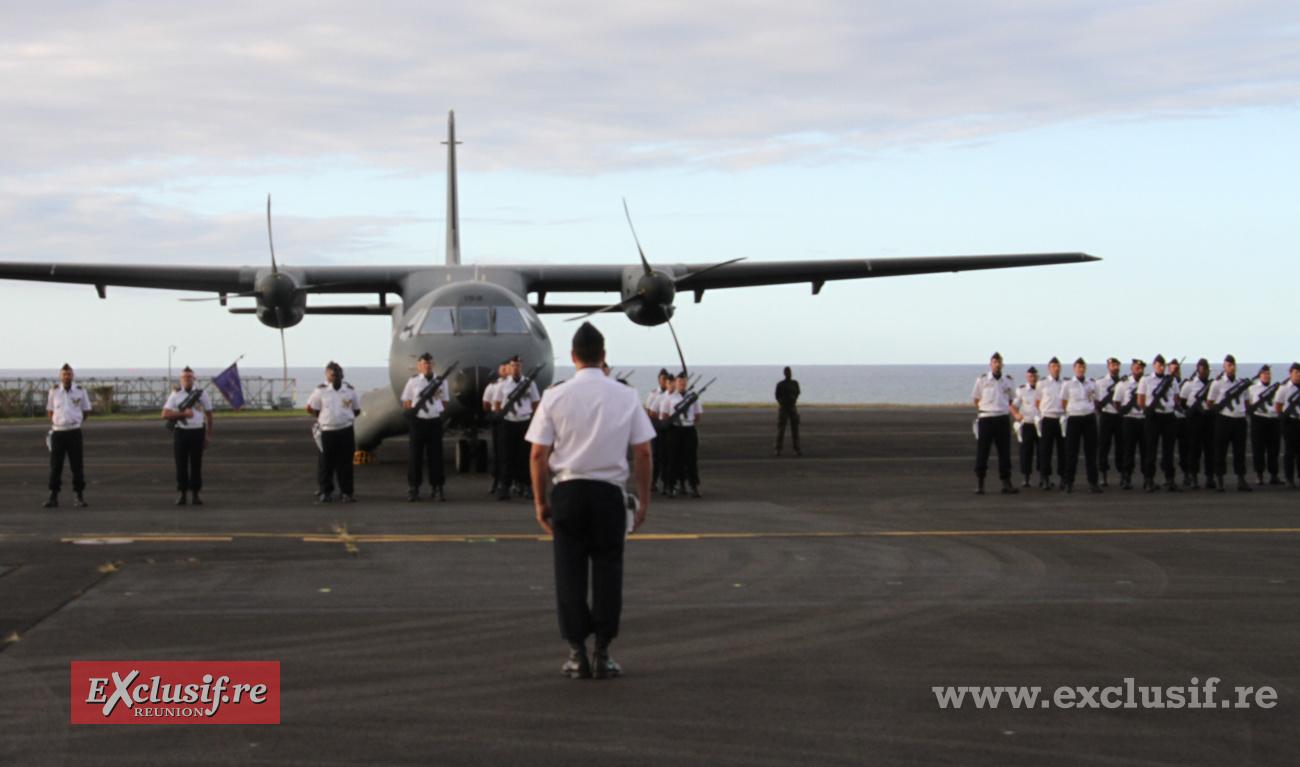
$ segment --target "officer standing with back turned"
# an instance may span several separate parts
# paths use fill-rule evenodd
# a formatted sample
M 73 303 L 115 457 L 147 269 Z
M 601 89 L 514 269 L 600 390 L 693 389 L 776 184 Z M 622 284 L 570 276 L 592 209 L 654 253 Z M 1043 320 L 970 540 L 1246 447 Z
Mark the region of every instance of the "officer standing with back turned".
M 558 614 L 561 634 L 570 644 L 570 655 L 561 672 L 569 677 L 606 679 L 620 676 L 623 670 L 609 655 L 609 645 L 618 634 L 622 602 L 623 555 L 626 537 L 644 522 L 650 495 L 652 426 L 633 389 L 603 375 L 600 366 L 605 356 L 604 337 L 587 322 L 574 334 L 571 357 L 578 370 L 566 384 L 547 389 L 527 433 L 536 517 L 542 528 L 552 534 Z M 633 513 L 623 488 L 628 476 L 627 452 L 630 445 L 634 457 L 637 496 Z M 593 632 L 596 637 L 593 655 L 589 660 L 585 641 Z M 555 486 L 548 503 L 547 485 L 550 472 L 555 473 Z M 587 602 L 589 570 L 591 575 L 591 605 Z

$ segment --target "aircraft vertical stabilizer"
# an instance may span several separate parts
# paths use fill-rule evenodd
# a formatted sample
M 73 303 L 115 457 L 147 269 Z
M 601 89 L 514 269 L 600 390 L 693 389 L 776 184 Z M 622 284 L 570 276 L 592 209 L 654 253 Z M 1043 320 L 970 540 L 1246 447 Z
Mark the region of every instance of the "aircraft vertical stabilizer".
M 446 265 L 457 265 L 461 264 L 460 251 L 458 195 L 457 189 L 456 146 L 453 110 L 449 111 L 448 130 L 448 140 L 444 143 L 448 146 L 447 173 L 446 254 Z

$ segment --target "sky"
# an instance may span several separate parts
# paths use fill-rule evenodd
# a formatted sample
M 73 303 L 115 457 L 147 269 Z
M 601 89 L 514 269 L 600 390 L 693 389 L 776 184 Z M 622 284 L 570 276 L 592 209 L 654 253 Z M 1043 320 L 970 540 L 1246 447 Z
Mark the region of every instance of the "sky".
M 443 264 L 447 111 L 456 111 L 463 261 L 487 264 L 634 264 L 637 253 L 621 207 L 625 198 L 651 264 L 1083 251 L 1105 259 L 1091 264 L 828 283 L 815 298 L 808 284 L 712 291 L 697 305 L 680 295 L 674 323 L 689 361 L 699 364 L 983 363 L 994 349 L 1012 360 L 1171 356 L 1300 359 L 1286 304 L 1300 274 L 1300 7 L 1280 0 L 875 1 L 651 0 L 635 4 L 569 0 L 447 2 L 229 2 L 209 5 L 140 1 L 13 4 L 0 34 L 0 262 L 267 265 L 266 196 L 273 195 L 276 254 L 281 264 Z M 92 287 L 0 281 L 0 368 L 163 367 L 174 344 L 178 362 L 204 366 L 280 364 L 279 334 L 250 317 L 226 314 L 214 302 L 180 303 L 181 292 L 112 289 L 99 301 Z M 390 325 L 386 317 L 309 317 L 286 333 L 290 364 L 386 365 Z M 597 319 L 613 359 L 633 365 L 667 365 L 676 357 L 667 327 L 644 328 L 610 314 Z M 545 315 L 561 357 L 574 325 Z M 327 297 L 310 303 L 374 303 L 374 296 Z M 609 295 L 567 296 L 566 302 L 615 302 Z

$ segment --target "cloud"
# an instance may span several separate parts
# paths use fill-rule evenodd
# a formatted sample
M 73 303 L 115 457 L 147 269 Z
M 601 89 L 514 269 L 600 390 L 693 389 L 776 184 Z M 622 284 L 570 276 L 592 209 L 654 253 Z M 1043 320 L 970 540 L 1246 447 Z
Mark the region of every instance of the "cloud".
M 37 173 L 56 167 L 187 160 L 259 163 L 350 154 L 373 166 L 436 168 L 446 109 L 454 107 L 482 157 L 500 167 L 588 172 L 689 163 L 755 165 L 802 161 L 926 141 L 970 140 L 1065 121 L 1296 104 L 1300 96 L 1300 6 L 1256 0 L 993 2 L 946 0 L 907 4 L 764 0 L 664 1 L 642 4 L 563 0 L 529 3 L 499 0 L 471 4 L 392 2 L 374 6 L 343 2 L 180 4 L 163 2 L 39 4 L 9 10 L 0 42 L 0 90 L 7 116 L 0 128 L 0 165 L 7 173 Z

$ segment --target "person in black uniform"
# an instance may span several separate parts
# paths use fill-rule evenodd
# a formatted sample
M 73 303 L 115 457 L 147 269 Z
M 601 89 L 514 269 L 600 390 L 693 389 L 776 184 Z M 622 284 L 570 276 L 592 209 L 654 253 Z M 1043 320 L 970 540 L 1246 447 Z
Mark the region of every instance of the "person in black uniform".
M 53 387 L 48 394 L 46 410 L 51 420 L 51 431 L 49 435 L 50 457 L 50 469 L 48 483 L 50 494 L 44 508 L 58 507 L 58 495 L 61 488 L 64 459 L 70 464 L 75 507 L 88 507 L 83 494 L 86 484 L 83 467 L 83 443 L 81 427 L 84 419 L 91 411 L 92 407 L 88 393 L 81 386 L 74 384 L 74 370 L 65 362 L 60 371 L 60 385 Z
M 180 495 L 175 505 L 185 505 L 189 502 L 196 506 L 204 505 L 199 494 L 203 486 L 202 471 L 203 453 L 209 444 L 213 429 L 212 404 L 206 392 L 201 389 L 195 392 L 195 374 L 188 365 L 182 372 L 180 379 L 181 387 L 171 393 L 164 405 L 163 414 L 164 419 L 171 422 L 178 491 Z M 187 492 L 191 496 L 187 501 Z
M 796 456 L 801 456 L 799 431 L 800 419 L 797 409 L 797 401 L 801 393 L 798 381 L 792 378 L 792 372 L 790 367 L 783 368 L 784 380 L 777 383 L 775 391 L 775 398 L 779 405 L 778 428 L 775 450 L 776 457 L 781 455 L 787 422 L 790 428 L 792 448 Z
M 417 411 L 415 407 L 425 390 L 434 380 L 434 358 L 426 351 L 417 361 L 417 374 L 408 380 L 402 395 L 402 402 L 410 427 L 408 458 L 408 502 L 420 501 L 419 493 L 426 464 L 431 486 L 431 501 L 445 501 L 444 487 L 445 481 L 443 461 L 443 433 L 441 415 L 448 396 L 444 382 L 438 388 Z
M 609 654 L 609 645 L 618 634 L 622 602 L 623 555 L 626 536 L 642 526 L 648 509 L 652 459 L 650 444 L 655 432 L 634 390 L 602 374 L 599 366 L 605 355 L 603 335 L 587 322 L 574 334 L 571 357 L 577 369 L 573 378 L 547 390 L 529 427 L 531 480 L 537 521 L 553 537 L 557 606 L 561 634 L 570 644 L 570 655 L 561 672 L 572 678 L 614 678 L 623 672 Z M 629 475 L 627 456 L 629 445 L 634 458 L 637 498 L 628 498 L 623 487 Z M 586 639 L 594 633 L 596 638 L 593 656 L 587 656 Z M 548 478 L 555 473 L 555 486 L 548 503 Z M 591 601 L 588 605 L 588 572 L 591 584 Z

